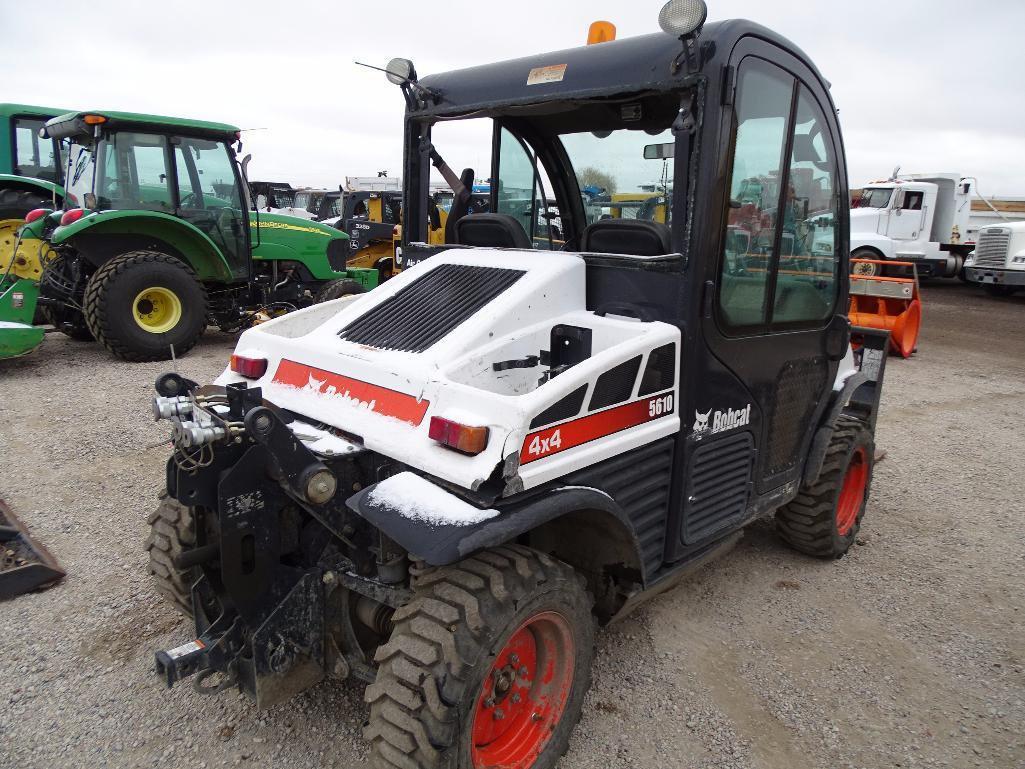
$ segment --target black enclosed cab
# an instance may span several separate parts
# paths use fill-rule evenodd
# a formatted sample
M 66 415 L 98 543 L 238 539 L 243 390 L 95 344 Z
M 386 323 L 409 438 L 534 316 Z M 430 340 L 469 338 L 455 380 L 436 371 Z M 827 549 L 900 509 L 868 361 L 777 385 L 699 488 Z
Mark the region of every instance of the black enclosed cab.
M 874 454 L 873 435 L 885 362 L 886 336 L 859 330 L 854 345 L 848 318 L 848 193 L 842 141 L 828 85 L 801 50 L 769 30 L 744 20 L 703 25 L 703 2 L 671 2 L 662 13 L 663 32 L 417 79 L 410 62 L 395 59 L 386 70 L 407 99 L 402 248 L 410 268 L 354 301 L 323 305 L 266 323 L 243 334 L 230 366 L 214 385 L 199 386 L 171 373 L 157 382 L 156 416 L 172 420 L 176 446 L 148 545 L 159 587 L 196 621 L 196 639 L 156 656 L 167 684 L 193 674 L 213 692 L 236 685 L 267 706 L 330 676 L 366 679 L 372 761 L 379 767 L 552 767 L 566 748 L 589 684 L 594 620 L 608 622 L 736 542 L 745 524 L 773 514 L 783 539 L 806 554 L 836 559 L 852 545 L 867 504 Z M 460 149 L 444 147 L 445 136 L 478 137 L 489 167 L 463 170 L 459 185 L 489 182 L 487 212 L 448 212 L 453 238 L 432 247 L 431 168 Z

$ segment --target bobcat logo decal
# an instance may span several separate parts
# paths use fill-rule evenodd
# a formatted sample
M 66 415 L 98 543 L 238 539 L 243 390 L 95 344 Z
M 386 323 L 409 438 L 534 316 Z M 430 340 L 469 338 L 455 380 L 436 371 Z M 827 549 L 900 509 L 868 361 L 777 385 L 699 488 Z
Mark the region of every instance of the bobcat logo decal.
M 728 408 L 725 410 L 716 410 L 713 417 L 712 408 L 703 414 L 695 409 L 695 421 L 691 430 L 698 441 L 707 434 L 714 434 L 750 425 L 751 415 L 751 403 L 739 409 Z
M 702 433 L 708 430 L 708 422 L 712 409 L 702 414 L 695 410 L 695 414 L 696 418 L 692 428 L 694 433 Z

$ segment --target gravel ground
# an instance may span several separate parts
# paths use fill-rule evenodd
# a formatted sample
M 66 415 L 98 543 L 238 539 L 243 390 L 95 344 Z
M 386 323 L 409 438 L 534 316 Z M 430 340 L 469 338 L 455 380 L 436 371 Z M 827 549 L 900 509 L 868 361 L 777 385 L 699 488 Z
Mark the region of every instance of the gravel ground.
M 787 551 L 765 523 L 753 526 L 735 550 L 600 635 L 594 686 L 562 768 L 663 767 L 794 769 L 857 767 L 1025 767 L 1025 531 L 1023 516 L 1025 436 L 1025 297 L 997 301 L 960 284 L 941 284 L 925 288 L 925 326 L 919 353 L 910 361 L 890 360 L 876 443 L 888 454 L 877 468 L 872 497 L 858 546 L 840 562 L 822 563 Z M 167 434 L 148 415 L 152 382 L 167 364 L 124 364 L 92 346 L 51 334 L 39 353 L 0 365 L 0 492 L 70 573 L 58 588 L 0 604 L 0 767 L 212 767 L 250 764 L 277 767 L 365 767 L 366 753 L 358 734 L 366 714 L 359 685 L 325 683 L 287 704 L 261 714 L 237 693 L 203 698 L 186 685 L 165 692 L 152 673 L 152 652 L 186 640 L 190 628 L 150 590 L 142 544 L 161 480 L 166 447 L 149 448 Z M 182 372 L 202 382 L 220 372 L 233 342 L 229 337 L 212 332 L 181 363 Z

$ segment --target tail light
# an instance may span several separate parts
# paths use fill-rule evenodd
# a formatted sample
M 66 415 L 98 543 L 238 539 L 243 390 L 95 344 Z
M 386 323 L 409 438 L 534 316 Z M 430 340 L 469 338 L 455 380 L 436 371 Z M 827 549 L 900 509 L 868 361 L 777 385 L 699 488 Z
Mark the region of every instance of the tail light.
M 78 208 L 67 210 L 62 216 L 60 222 L 60 226 L 67 226 L 77 221 L 83 217 L 85 213 L 84 209 Z
M 268 366 L 268 360 L 264 358 L 254 358 L 233 354 L 230 359 L 230 367 L 232 371 L 250 379 L 259 379 L 266 373 Z
M 429 438 L 466 454 L 475 455 L 481 453 L 487 446 L 489 431 L 488 427 L 476 426 L 469 426 L 436 416 L 431 418 L 429 429 Z
M 48 209 L 39 208 L 29 211 L 25 216 L 25 223 L 31 223 L 39 219 L 48 213 Z

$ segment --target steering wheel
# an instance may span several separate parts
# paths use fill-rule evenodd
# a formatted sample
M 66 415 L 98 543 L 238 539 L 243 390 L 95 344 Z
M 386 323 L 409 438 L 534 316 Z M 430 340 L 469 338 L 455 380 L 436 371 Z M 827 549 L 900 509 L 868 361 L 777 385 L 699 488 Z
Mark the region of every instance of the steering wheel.
M 180 199 L 179 207 L 188 207 L 203 208 L 205 207 L 201 204 L 197 206 L 190 206 L 189 201 L 193 201 L 199 200 L 199 196 L 195 192 L 191 192 L 186 195 Z

